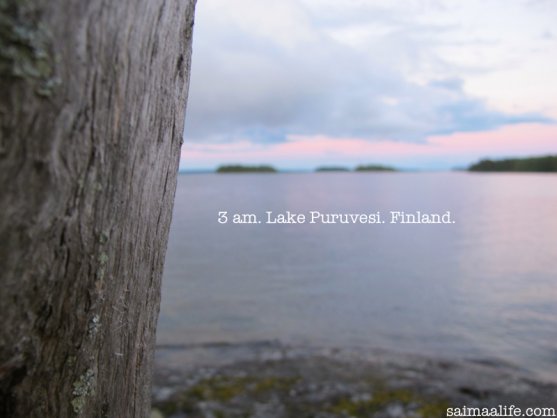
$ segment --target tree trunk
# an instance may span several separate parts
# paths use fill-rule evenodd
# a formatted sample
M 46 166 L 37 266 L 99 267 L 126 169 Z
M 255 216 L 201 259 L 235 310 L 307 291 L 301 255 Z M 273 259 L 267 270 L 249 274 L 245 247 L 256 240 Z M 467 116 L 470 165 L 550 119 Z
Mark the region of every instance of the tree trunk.
M 52 0 L 0 0 L 0 310 L 2 321 L 0 332 L 0 417 L 144 417 L 149 411 L 154 335 L 158 315 L 161 277 L 175 190 L 190 67 L 192 29 L 195 0 Z

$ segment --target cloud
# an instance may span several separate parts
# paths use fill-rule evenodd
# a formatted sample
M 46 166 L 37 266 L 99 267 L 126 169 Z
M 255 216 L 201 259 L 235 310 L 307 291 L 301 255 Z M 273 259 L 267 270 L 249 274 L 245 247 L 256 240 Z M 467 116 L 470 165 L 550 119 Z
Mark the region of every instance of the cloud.
M 511 113 L 495 109 L 483 99 L 466 91 L 466 72 L 474 65 L 445 59 L 438 50 L 452 44 L 453 51 L 464 51 L 461 21 L 448 19 L 451 9 L 446 1 L 427 2 L 415 0 L 400 8 L 389 1 L 366 2 L 360 1 L 340 2 L 308 0 L 284 0 L 280 2 L 205 0 L 198 4 L 194 41 L 193 65 L 185 131 L 185 142 L 225 143 L 242 142 L 268 144 L 285 142 L 291 135 L 308 136 L 322 135 L 332 138 L 360 138 L 367 141 L 385 140 L 421 143 L 431 135 L 490 130 L 509 124 L 532 122 L 544 123 L 552 120 L 536 111 Z
M 308 168 L 329 164 L 352 166 L 369 163 L 391 164 L 401 168 L 419 168 L 448 169 L 458 166 L 463 167 L 474 161 L 487 157 L 494 158 L 542 154 L 547 153 L 557 154 L 557 125 L 537 124 L 519 124 L 501 127 L 488 132 L 465 132 L 430 136 L 423 142 L 415 143 L 387 140 L 368 141 L 361 138 L 345 137 L 339 138 L 320 135 L 312 136 L 289 136 L 285 142 L 269 144 L 254 143 L 246 140 L 229 143 L 185 143 L 182 152 L 182 168 L 202 168 L 215 167 L 223 163 L 232 163 L 255 164 L 266 163 L 275 165 L 280 168 Z

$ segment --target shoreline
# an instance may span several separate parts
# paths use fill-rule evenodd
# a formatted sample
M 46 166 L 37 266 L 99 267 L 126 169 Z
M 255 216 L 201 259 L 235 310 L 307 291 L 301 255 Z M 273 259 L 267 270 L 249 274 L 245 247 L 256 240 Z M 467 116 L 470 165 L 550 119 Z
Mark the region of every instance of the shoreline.
M 303 417 L 381 416 L 388 417 L 444 417 L 448 407 L 495 407 L 502 405 L 521 407 L 555 407 L 557 403 L 557 381 L 545 381 L 534 375 L 505 363 L 488 360 L 457 360 L 398 353 L 375 349 L 345 349 L 297 347 L 264 341 L 248 344 L 214 344 L 199 346 L 160 346 L 156 353 L 153 395 L 154 417 Z

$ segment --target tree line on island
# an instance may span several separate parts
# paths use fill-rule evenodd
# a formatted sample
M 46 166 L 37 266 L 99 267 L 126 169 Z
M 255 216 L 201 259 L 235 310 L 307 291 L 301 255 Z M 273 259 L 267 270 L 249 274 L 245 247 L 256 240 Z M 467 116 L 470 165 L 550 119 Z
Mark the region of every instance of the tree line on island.
M 471 172 L 557 172 L 557 155 L 549 155 L 545 156 L 520 158 L 511 158 L 494 160 L 490 159 L 483 159 L 478 162 L 471 165 L 465 170 Z M 353 168 L 332 165 L 328 166 L 320 166 L 315 169 L 314 172 L 398 172 L 398 169 L 390 166 L 375 164 L 369 164 L 365 165 L 359 165 Z M 221 165 L 216 170 L 217 173 L 277 173 L 280 171 L 271 165 L 251 165 L 234 164 L 230 165 Z
M 496 160 L 484 159 L 472 165 L 468 169 L 468 171 L 475 172 L 557 172 L 557 155 L 552 156 L 547 156 L 524 158 L 515 158 Z
M 217 168 L 216 172 L 219 173 L 275 173 L 279 171 L 272 166 L 268 165 L 258 165 L 254 166 L 242 165 L 222 165 Z
M 276 173 L 280 171 L 270 165 L 245 165 L 235 164 L 233 165 L 221 165 L 216 170 L 217 173 Z M 395 168 L 381 165 L 360 165 L 352 169 L 341 166 L 323 166 L 315 168 L 315 172 L 393 172 L 397 171 Z

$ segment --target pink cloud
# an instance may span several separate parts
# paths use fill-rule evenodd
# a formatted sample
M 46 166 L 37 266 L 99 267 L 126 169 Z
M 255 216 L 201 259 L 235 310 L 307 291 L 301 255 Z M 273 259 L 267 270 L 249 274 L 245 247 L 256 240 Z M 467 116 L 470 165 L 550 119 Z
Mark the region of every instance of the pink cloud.
M 483 132 L 458 133 L 446 136 L 431 137 L 427 143 L 434 147 L 439 148 L 445 152 L 476 155 L 527 155 L 557 153 L 557 125 L 527 124 L 509 125 L 493 131 Z
M 483 157 L 519 156 L 524 155 L 557 154 L 557 125 L 522 124 L 520 125 L 509 125 L 496 130 L 484 132 L 466 132 L 430 137 L 423 143 L 409 143 L 390 140 L 372 141 L 360 138 L 336 138 L 325 136 L 309 136 L 291 135 L 284 143 L 268 144 L 257 144 L 246 141 L 224 144 L 185 143 L 182 152 L 182 165 L 187 166 L 207 167 L 225 163 L 271 163 L 281 166 L 298 166 L 305 163 L 310 165 L 334 163 L 345 164 L 373 162 L 385 162 L 391 164 L 403 163 L 408 160 L 418 165 L 422 161 L 426 164 L 436 161 L 446 161 L 449 165 L 453 162 L 470 162 Z

